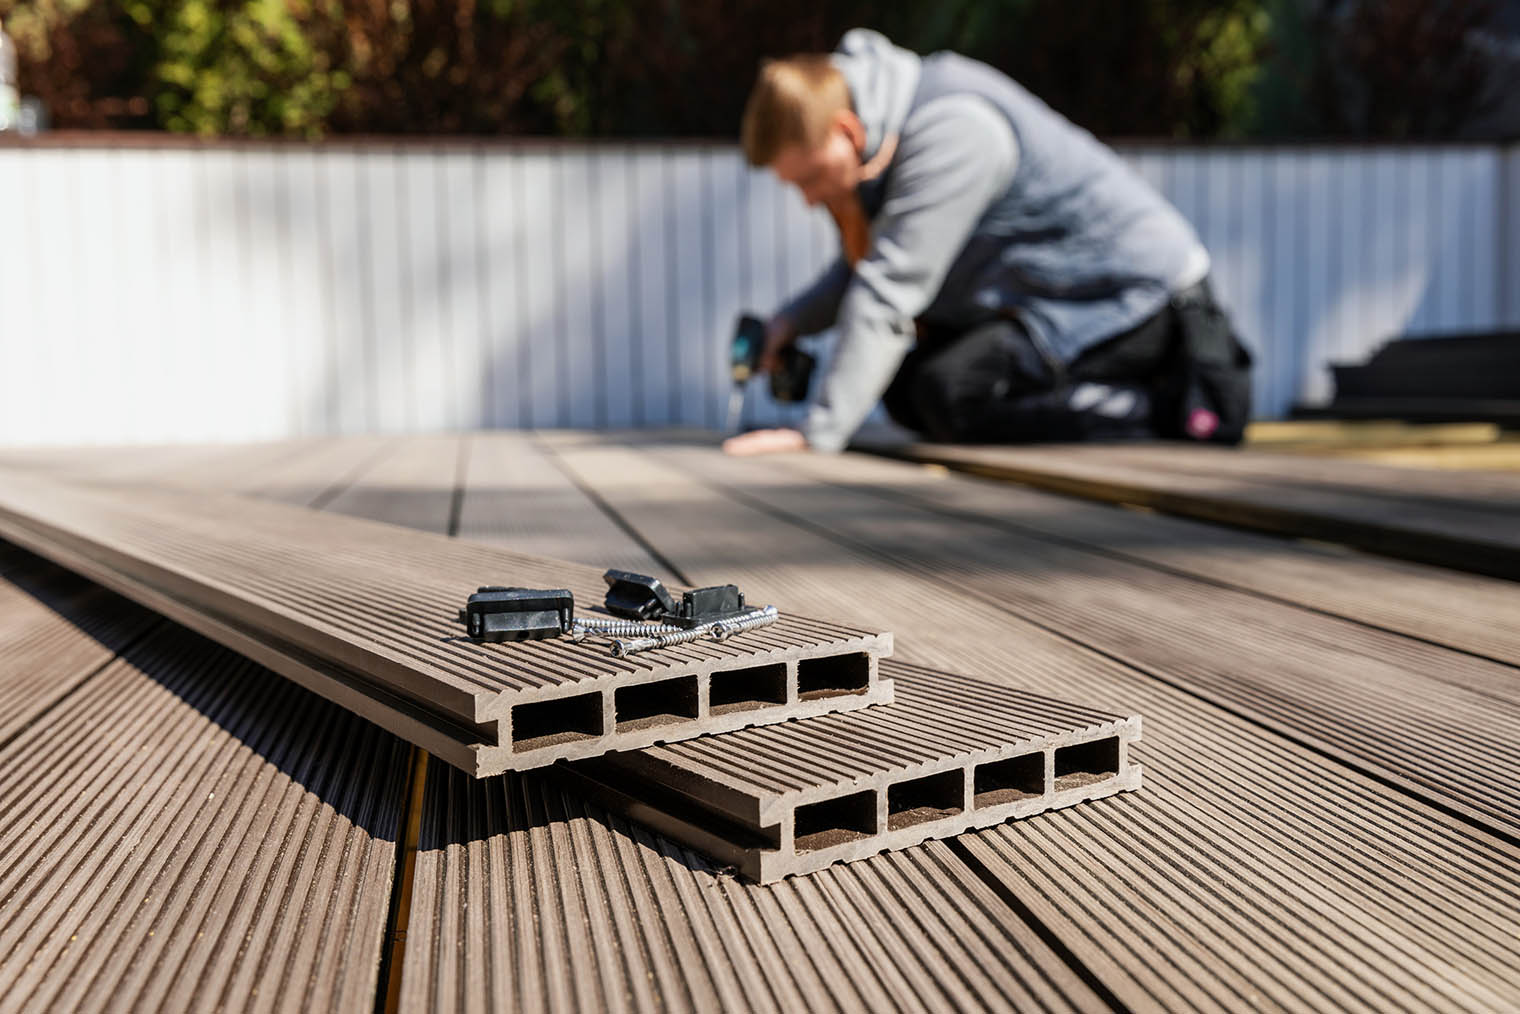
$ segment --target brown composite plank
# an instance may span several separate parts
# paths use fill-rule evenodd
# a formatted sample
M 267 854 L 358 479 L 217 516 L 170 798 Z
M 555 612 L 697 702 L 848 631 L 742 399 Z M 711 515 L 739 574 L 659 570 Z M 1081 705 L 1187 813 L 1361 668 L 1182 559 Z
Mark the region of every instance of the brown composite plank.
M 0 744 L 7 741 L 70 694 L 122 650 L 160 622 L 154 614 L 44 560 L 0 543 L 6 552 L 0 566 Z
M 940 842 L 766 887 L 753 886 L 713 868 L 699 856 L 574 797 L 534 773 L 471 781 L 441 766 L 430 769 L 406 948 L 401 1010 L 697 1011 L 900 1010 L 1106 1010 L 1094 993 Z
M 1064 961 L 941 844 L 830 870 L 804 880 L 760 888 L 711 867 L 704 858 L 527 774 L 470 781 L 438 764 L 429 767 L 404 959 L 402 1010 L 659 1010 L 942 1009 L 1099 1010 L 1107 1007 Z M 468 474 L 485 483 L 485 496 L 472 508 L 473 485 L 465 487 L 460 530 L 523 552 L 541 553 L 578 544 L 598 566 L 605 550 L 637 563 L 636 544 L 576 489 L 523 437 L 482 435 L 472 441 Z M 525 508 L 548 500 L 557 512 L 554 519 L 534 518 Z M 495 452 L 477 472 L 474 454 L 483 446 Z M 532 493 L 523 503 L 507 493 L 522 484 Z
M 1137 561 L 1512 664 L 1520 666 L 1520 629 L 1511 620 L 1520 613 L 1520 586 L 1513 582 L 1147 512 L 1130 511 L 1032 491 L 1014 484 L 859 454 L 848 454 L 826 460 L 803 456 L 777 461 L 799 475 L 940 513 L 947 519 L 982 520 L 1018 532 L 1056 539 L 1106 555 Z
M 662 453 L 667 460 L 692 463 L 715 481 L 738 484 L 746 496 L 846 539 L 894 546 L 893 561 L 946 587 L 963 588 L 1012 612 L 1335 756 L 1502 833 L 1520 838 L 1520 745 L 1492 730 L 1520 724 L 1520 669 L 1210 584 L 968 519 L 949 525 L 935 514 L 808 479 L 778 462 L 741 462 L 682 447 Z
M 1127 446 L 1090 446 L 1065 449 L 1069 456 L 1101 462 L 1133 463 L 1171 473 L 1207 476 L 1228 475 L 1266 487 L 1286 485 L 1383 499 L 1388 498 L 1415 506 L 1428 505 L 1478 514 L 1520 509 L 1520 477 L 1481 472 L 1456 474 L 1440 470 L 1400 468 L 1353 460 L 1326 460 L 1302 455 L 1182 444 L 1150 443 Z
M 1346 453 L 1361 460 L 1387 465 L 1442 470 L 1486 470 L 1508 472 L 1520 472 L 1520 439 L 1510 439 L 1503 442 L 1465 447 L 1425 447 L 1389 448 Z
M 323 506 L 332 513 L 383 521 L 441 535 L 449 535 L 456 489 L 459 482 L 463 457 L 467 453 L 470 437 L 458 434 L 414 437 L 394 442 L 358 475 L 355 480 Z
M 167 627 L 126 650 L 61 704 L 42 714 L 0 752 L 0 1010 L 207 1009 L 372 1011 L 409 748 L 401 741 L 198 637 Z
M 0 969 L 0 1009 L 80 1011 L 97 1009 L 372 1010 L 388 906 L 407 750 L 404 744 L 46 561 L 6 546 L 0 556 L 0 652 L 6 714 L 0 726 L 0 805 L 7 817 L 4 861 L 15 888 L 0 892 L 5 937 Z M 252 476 L 285 456 L 223 448 L 217 462 L 240 459 L 221 479 L 201 461 L 183 476 L 166 467 L 169 457 L 152 456 L 161 480 L 200 484 Z
M 1187 517 L 1344 544 L 1380 554 L 1509 579 L 1520 578 L 1520 532 L 1513 523 L 1520 497 L 1511 477 L 1488 473 L 1484 479 L 1464 475 L 1458 492 L 1440 481 L 1453 473 L 1293 458 L 1294 465 L 1240 466 L 1241 458 L 1290 458 L 1221 450 L 1192 465 L 1167 464 L 1169 448 L 995 447 L 925 444 L 861 444 L 862 449 L 1014 481 L 1051 491 L 1119 503 L 1135 504 Z M 1347 479 L 1336 481 L 1334 473 L 1346 468 Z M 1326 470 L 1310 472 L 1305 464 Z M 1204 449 L 1185 449 L 1198 456 Z
M 695 581 L 742 580 L 793 603 L 844 618 L 890 623 L 898 632 L 897 655 L 906 661 L 958 669 L 1067 699 L 1094 700 L 1145 716 L 1146 739 L 1136 752 L 1146 766 L 1146 789 L 1085 807 L 1080 815 L 1053 814 L 960 838 L 962 844 L 996 836 L 1027 843 L 1037 861 L 1015 878 L 986 867 L 1020 909 L 1048 927 L 1118 999 L 1133 1008 L 1240 1010 L 1243 1006 L 1375 1010 L 1397 1005 L 1470 1011 L 1508 1003 L 1520 983 L 1514 900 L 1520 891 L 1520 853 L 1512 845 L 1201 699 L 1033 625 L 984 599 L 935 582 L 898 565 L 904 542 L 872 536 L 847 542 L 718 491 L 650 455 L 582 447 L 563 451 L 564 459 Z M 1115 853 L 1125 861 L 1119 873 L 1106 861 Z
M 614 659 L 603 644 L 553 640 L 487 646 L 465 640 L 454 616 L 466 593 L 482 582 L 571 588 L 584 603 L 598 601 L 605 590 L 600 571 L 335 514 L 367 492 L 359 485 L 344 491 L 325 514 L 246 499 L 156 488 L 61 483 L 12 473 L 0 495 L 0 524 L 11 538 L 53 557 L 243 652 L 259 636 L 290 648 L 275 656 L 255 652 L 257 660 L 350 707 L 355 687 L 374 685 L 376 701 L 362 713 L 407 738 L 420 735 L 415 717 L 391 702 L 397 696 L 462 730 L 455 736 L 439 732 L 420 744 L 454 764 L 482 774 L 699 734 L 872 705 L 890 700 L 890 683 L 878 680 L 874 658 L 890 652 L 890 635 L 822 623 L 791 613 L 763 631 L 725 642 L 695 642 L 667 651 Z M 708 711 L 705 702 L 709 673 L 762 665 L 784 665 L 790 685 L 785 701 L 742 712 Z M 656 726 L 622 721 L 617 689 L 663 680 L 692 682 L 697 709 Z M 522 707 L 572 697 L 596 722 L 570 734 L 530 738 L 512 726 L 533 718 Z M 856 658 L 866 659 L 861 685 L 814 697 L 797 693 L 799 659 L 847 667 Z M 437 517 L 441 491 L 424 480 L 398 491 L 399 478 L 385 475 L 378 493 L 405 518 Z M 377 469 L 435 459 L 405 449 L 377 463 Z M 300 666 L 302 652 L 343 670 L 337 682 L 318 666 Z
M 1501 438 L 1501 429 L 1493 423 L 1479 422 L 1432 424 L 1414 424 L 1396 421 L 1352 421 L 1328 419 L 1324 420 L 1267 420 L 1250 423 L 1246 429 L 1244 444 L 1251 450 L 1286 451 L 1294 453 L 1357 454 L 1365 450 L 1428 448 L 1466 448 L 1493 443 Z
M 656 576 L 669 585 L 678 582 L 631 534 L 617 527 L 582 491 L 570 484 L 551 458 L 542 452 L 531 435 L 522 432 L 500 431 L 472 435 L 467 453 L 457 533 L 460 539 L 515 548 L 536 555 L 568 560 L 604 569 L 615 568 Z
M 120 481 L 153 480 L 169 474 L 192 474 L 200 465 L 217 460 L 231 447 L 241 453 L 248 445 L 157 444 L 153 445 L 96 445 L 65 447 L 33 447 L 0 449 L 0 462 L 9 467 L 66 477 L 88 477 Z
M 398 443 L 397 438 L 386 436 L 352 436 L 339 438 L 300 439 L 265 445 L 255 444 L 224 446 L 212 463 L 194 462 L 156 474 L 158 481 L 202 489 L 246 495 L 302 506 L 315 506 L 346 490 Z
M 603 806 L 645 823 L 762 883 L 940 839 L 1141 788 L 1141 771 L 1128 757 L 1140 738 L 1141 718 L 1116 715 L 956 674 L 887 661 L 882 666 L 892 675 L 897 697 L 890 706 L 616 754 L 569 766 L 563 774 Z

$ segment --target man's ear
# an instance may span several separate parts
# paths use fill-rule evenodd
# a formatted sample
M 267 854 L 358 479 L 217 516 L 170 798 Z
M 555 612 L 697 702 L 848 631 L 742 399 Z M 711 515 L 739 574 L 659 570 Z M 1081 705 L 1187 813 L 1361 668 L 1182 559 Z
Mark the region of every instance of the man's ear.
M 866 146 L 866 130 L 861 120 L 851 109 L 842 109 L 834 114 L 834 121 L 836 126 L 845 132 L 858 155 L 863 154 Z

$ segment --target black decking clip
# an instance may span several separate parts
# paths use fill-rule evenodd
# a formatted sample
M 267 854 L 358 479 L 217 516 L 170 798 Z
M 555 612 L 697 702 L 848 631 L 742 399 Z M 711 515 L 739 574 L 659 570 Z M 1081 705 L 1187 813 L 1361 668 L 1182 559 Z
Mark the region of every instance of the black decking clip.
M 677 607 L 672 597 L 657 578 L 610 568 L 603 575 L 608 587 L 604 603 L 606 608 L 612 615 L 636 621 L 655 621 L 675 612 Z
M 666 622 L 686 629 L 744 614 L 746 610 L 743 594 L 733 583 L 696 589 L 684 592 L 681 603 L 673 614 L 665 618 Z
M 684 592 L 680 602 L 676 602 L 657 578 L 610 568 L 603 576 L 609 587 L 604 604 L 612 615 L 638 621 L 661 622 L 680 627 L 689 628 L 745 613 L 744 596 L 734 584 L 707 587 Z
M 459 610 L 458 619 L 465 624 L 470 639 L 486 642 L 500 642 L 534 640 L 556 637 L 570 629 L 574 613 L 573 595 L 568 589 L 535 589 L 495 586 L 483 586 L 468 598 L 466 608 Z

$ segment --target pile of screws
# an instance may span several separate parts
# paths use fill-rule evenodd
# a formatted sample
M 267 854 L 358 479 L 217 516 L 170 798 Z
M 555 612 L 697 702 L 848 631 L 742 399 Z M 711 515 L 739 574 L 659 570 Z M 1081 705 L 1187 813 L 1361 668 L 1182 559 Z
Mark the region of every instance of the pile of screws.
M 723 641 L 736 634 L 770 625 L 779 619 L 779 612 L 773 604 L 760 608 L 753 608 L 689 627 L 684 627 L 655 622 L 579 617 L 573 621 L 569 633 L 573 641 L 580 642 L 589 637 L 605 637 L 611 640 L 612 655 L 623 657 L 642 651 L 705 639 Z
M 732 584 L 686 591 L 678 604 L 655 577 L 610 569 L 603 576 L 609 587 L 604 603 L 611 617 L 575 617 L 571 593 L 563 589 L 545 590 L 495 586 L 481 587 L 458 615 L 473 640 L 491 642 L 546 639 L 566 634 L 578 644 L 590 637 L 610 639 L 612 655 L 622 658 L 639 652 L 704 639 L 723 641 L 737 634 L 774 624 L 780 617 L 776 606 L 746 607 L 742 593 Z
M 618 657 L 706 638 L 722 641 L 735 634 L 770 625 L 780 617 L 774 605 L 762 608 L 746 607 L 743 594 L 734 584 L 714 586 L 684 592 L 678 604 L 657 578 L 610 568 L 603 576 L 608 586 L 604 604 L 615 619 L 581 617 L 572 622 L 570 633 L 573 640 L 580 641 L 591 635 L 612 638 L 612 653 Z

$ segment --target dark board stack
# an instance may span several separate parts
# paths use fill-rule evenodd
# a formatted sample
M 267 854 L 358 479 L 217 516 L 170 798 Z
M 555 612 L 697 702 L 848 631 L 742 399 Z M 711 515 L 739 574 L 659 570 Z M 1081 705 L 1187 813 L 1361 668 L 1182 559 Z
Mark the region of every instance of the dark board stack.
M 1345 418 L 1396 418 L 1416 422 L 1489 421 L 1508 426 L 1520 426 L 1520 331 L 1440 336 L 1415 336 L 1388 341 L 1364 364 L 1330 364 L 1335 382 L 1335 397 L 1329 406 L 1299 412 Z

